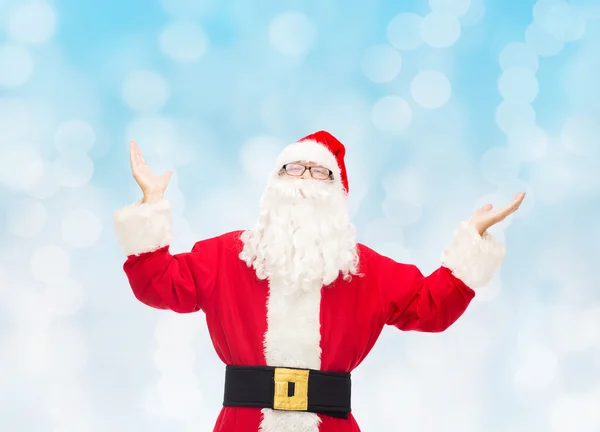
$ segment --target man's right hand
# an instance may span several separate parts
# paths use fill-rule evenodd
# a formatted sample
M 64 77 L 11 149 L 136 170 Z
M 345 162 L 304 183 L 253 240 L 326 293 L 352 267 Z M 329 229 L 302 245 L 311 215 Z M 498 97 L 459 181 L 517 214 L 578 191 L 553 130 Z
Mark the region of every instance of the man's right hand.
M 143 193 L 143 197 L 142 202 L 152 201 L 162 199 L 171 177 L 172 173 L 171 171 L 166 171 L 163 175 L 159 176 L 151 172 L 144 159 L 140 150 L 135 141 L 131 141 L 130 146 L 130 158 L 132 173 L 135 180 L 140 187 Z

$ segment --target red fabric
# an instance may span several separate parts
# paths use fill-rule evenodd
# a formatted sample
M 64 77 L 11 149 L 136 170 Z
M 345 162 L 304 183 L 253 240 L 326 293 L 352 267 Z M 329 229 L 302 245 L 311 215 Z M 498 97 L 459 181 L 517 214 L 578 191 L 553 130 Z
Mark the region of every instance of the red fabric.
M 242 247 L 238 231 L 196 243 L 191 252 L 172 255 L 167 247 L 148 253 L 127 258 L 124 268 L 135 296 L 146 305 L 162 309 L 171 309 L 180 313 L 187 313 L 201 310 L 205 312 L 209 332 L 216 352 L 224 363 L 235 365 L 266 365 L 263 349 L 263 337 L 267 329 L 266 310 L 269 283 L 257 279 L 253 270 L 237 257 Z M 443 266 L 425 278 L 414 265 L 398 263 L 377 253 L 363 245 L 359 245 L 362 277 L 354 277 L 349 283 L 340 279 L 322 290 L 320 315 L 321 327 L 321 370 L 351 372 L 362 362 L 372 348 L 385 324 L 401 329 L 428 332 L 442 332 L 461 316 L 474 296 L 474 292 Z M 224 407 L 216 420 L 215 432 L 257 432 L 261 419 L 260 409 Z M 346 420 L 322 416 L 321 432 L 358 432 L 359 428 L 352 415 Z
M 309 140 L 315 141 L 325 146 L 334 156 L 340 169 L 342 185 L 348 194 L 349 188 L 346 168 L 345 165 L 345 148 L 343 144 L 329 132 L 323 131 L 318 131 L 299 140 L 298 142 Z

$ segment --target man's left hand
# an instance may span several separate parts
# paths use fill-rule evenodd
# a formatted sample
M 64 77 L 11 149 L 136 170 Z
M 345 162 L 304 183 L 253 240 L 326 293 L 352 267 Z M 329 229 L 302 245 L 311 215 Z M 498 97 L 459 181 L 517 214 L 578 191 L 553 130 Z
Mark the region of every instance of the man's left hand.
M 470 224 L 474 226 L 481 236 L 490 227 L 503 220 L 518 209 L 525 196 L 525 192 L 518 192 L 516 195 L 511 204 L 503 209 L 495 211 L 492 211 L 492 204 L 487 204 L 475 211 L 470 218 Z

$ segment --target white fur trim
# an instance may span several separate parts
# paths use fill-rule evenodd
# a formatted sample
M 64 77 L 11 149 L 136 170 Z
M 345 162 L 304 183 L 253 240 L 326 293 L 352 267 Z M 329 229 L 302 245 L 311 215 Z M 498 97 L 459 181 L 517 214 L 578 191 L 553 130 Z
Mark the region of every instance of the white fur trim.
M 114 223 L 118 240 L 126 255 L 138 255 L 145 252 L 150 252 L 170 244 L 172 228 L 172 217 L 170 203 L 163 199 L 162 200 L 144 203 L 139 202 L 129 205 L 117 210 L 114 214 Z
M 333 173 L 335 181 L 341 181 L 341 175 L 340 168 L 334 155 L 323 145 L 313 140 L 305 140 L 287 146 L 278 156 L 276 169 L 279 170 L 284 164 L 297 161 L 314 162 L 312 163 L 318 164 L 330 169 Z
M 274 366 L 319 369 L 321 364 L 320 329 L 321 284 L 317 283 L 308 289 L 299 289 L 292 293 L 286 293 L 288 287 L 281 285 L 288 282 L 271 282 L 269 296 L 267 303 L 267 330 L 264 337 L 264 352 L 267 365 Z M 320 420 L 317 414 L 305 412 L 291 412 L 262 409 L 263 416 L 260 427 L 258 432 L 318 432 Z
M 453 274 L 471 288 L 476 289 L 488 284 L 501 265 L 505 256 L 505 246 L 486 231 L 481 236 L 475 227 L 467 221 L 462 221 L 455 232 L 453 239 L 442 254 L 441 259 L 443 265 L 451 270 Z

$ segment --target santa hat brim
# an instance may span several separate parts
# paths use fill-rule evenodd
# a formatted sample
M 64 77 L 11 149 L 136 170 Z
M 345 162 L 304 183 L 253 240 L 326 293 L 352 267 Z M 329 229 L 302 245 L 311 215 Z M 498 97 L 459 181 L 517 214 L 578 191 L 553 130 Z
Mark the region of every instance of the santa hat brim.
M 289 145 L 280 153 L 277 159 L 277 171 L 285 164 L 298 161 L 311 162 L 325 167 L 331 170 L 333 174 L 334 181 L 341 183 L 341 172 L 334 155 L 323 145 L 313 140 L 305 140 L 300 142 Z

